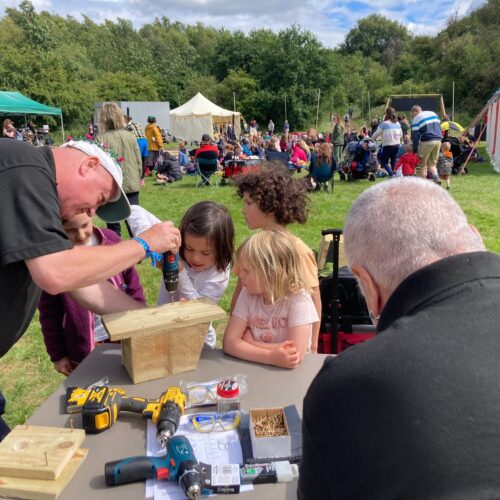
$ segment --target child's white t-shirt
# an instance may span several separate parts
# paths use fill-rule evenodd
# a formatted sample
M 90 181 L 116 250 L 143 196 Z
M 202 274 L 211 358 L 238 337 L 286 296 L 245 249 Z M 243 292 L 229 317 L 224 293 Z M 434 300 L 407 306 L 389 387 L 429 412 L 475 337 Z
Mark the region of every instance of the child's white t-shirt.
M 308 351 L 310 346 L 312 329 L 312 324 L 319 320 L 315 306 L 309 293 L 292 294 L 271 304 L 265 304 L 262 296 L 250 294 L 247 289 L 243 287 L 232 314 L 246 322 L 256 341 L 270 343 L 280 343 L 289 339 L 288 330 L 291 327 L 309 324 L 309 336 Z
M 205 270 L 199 272 L 195 271 L 183 261 L 184 268 L 179 274 L 179 279 L 178 288 L 175 294 L 169 294 L 166 290 L 162 280 L 161 283 L 157 303 L 159 305 L 176 301 L 183 299 L 189 300 L 202 297 L 207 297 L 217 302 L 219 301 L 228 285 L 230 274 L 230 265 L 223 271 L 218 271 L 215 265 Z M 131 205 L 131 214 L 127 220 L 133 234 L 137 236 L 155 224 L 161 222 L 157 217 L 138 205 Z M 216 333 L 211 323 L 205 339 L 205 343 L 212 348 L 216 345 Z

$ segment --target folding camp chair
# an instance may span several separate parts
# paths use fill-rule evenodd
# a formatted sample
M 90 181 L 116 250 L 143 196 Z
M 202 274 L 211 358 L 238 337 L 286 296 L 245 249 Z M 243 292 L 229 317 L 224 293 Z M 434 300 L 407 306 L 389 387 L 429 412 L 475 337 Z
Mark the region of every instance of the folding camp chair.
M 266 153 L 266 157 L 267 161 L 271 162 L 272 161 L 276 161 L 280 162 L 288 168 L 289 158 L 289 154 L 286 152 L 282 152 L 271 150 L 267 150 Z
M 220 178 L 218 168 L 219 164 L 217 158 L 209 159 L 198 157 L 195 163 L 196 170 L 195 173 L 196 175 L 195 179 L 196 187 L 214 186 L 218 188 Z

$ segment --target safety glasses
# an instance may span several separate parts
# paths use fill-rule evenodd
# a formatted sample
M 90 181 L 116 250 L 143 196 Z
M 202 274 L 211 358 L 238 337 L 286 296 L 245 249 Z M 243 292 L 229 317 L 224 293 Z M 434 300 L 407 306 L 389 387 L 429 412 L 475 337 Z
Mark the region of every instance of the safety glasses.
M 218 381 L 214 381 L 216 382 L 205 384 L 200 384 L 192 385 L 187 387 L 187 394 L 190 405 L 215 404 L 217 399 L 217 385 Z
M 214 432 L 229 431 L 237 428 L 240 421 L 240 414 L 238 411 L 226 412 L 228 413 L 218 414 L 215 413 L 211 414 L 201 414 L 193 415 L 191 420 L 196 431 L 205 433 Z

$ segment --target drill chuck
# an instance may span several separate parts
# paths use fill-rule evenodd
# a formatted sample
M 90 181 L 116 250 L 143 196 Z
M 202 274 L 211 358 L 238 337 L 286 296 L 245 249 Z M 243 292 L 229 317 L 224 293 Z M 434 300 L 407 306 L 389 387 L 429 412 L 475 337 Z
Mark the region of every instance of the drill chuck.
M 191 460 L 185 460 L 180 464 L 178 476 L 178 482 L 182 489 L 190 500 L 195 500 L 199 499 L 201 495 L 200 480 L 200 473 L 197 461 Z
M 165 449 L 169 440 L 171 439 L 173 435 L 171 431 L 169 430 L 162 430 L 157 433 L 157 439 L 162 449 Z
M 167 443 L 175 433 L 178 427 L 182 410 L 176 402 L 172 401 L 167 401 L 163 408 L 162 408 L 156 424 L 157 430 L 157 438 L 162 448 L 165 448 Z

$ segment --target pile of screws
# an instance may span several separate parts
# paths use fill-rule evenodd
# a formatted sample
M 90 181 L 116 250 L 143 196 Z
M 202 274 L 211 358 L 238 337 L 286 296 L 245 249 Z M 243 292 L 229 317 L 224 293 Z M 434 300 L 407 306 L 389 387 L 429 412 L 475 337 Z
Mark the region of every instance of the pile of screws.
M 270 416 L 263 416 L 261 417 L 253 416 L 254 431 L 256 437 L 275 437 L 280 436 L 287 435 L 287 430 L 285 424 L 283 411 L 279 411 Z

